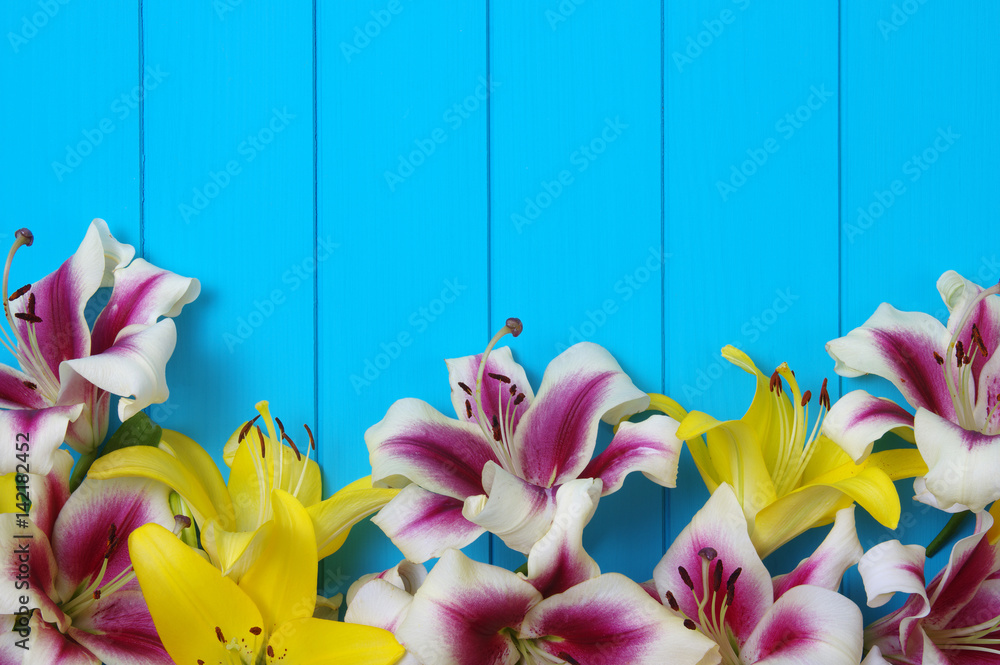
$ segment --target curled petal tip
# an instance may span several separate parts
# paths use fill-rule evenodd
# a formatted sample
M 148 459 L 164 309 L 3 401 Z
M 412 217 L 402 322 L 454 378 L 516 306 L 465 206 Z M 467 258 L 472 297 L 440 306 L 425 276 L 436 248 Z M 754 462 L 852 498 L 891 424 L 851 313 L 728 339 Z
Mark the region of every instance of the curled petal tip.
M 20 228 L 15 233 L 15 240 L 22 240 L 22 243 L 27 246 L 31 246 L 33 243 L 33 234 L 29 229 L 25 228 Z
M 506 327 L 510 330 L 511 334 L 515 337 L 519 336 L 523 330 L 523 325 L 519 318 L 512 317 L 507 319 L 506 323 Z

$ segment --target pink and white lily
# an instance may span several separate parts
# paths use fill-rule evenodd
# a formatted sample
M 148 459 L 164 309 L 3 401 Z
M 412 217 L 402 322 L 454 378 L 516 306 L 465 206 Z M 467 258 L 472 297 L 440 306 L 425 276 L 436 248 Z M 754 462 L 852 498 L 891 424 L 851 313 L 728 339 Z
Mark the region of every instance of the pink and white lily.
M 520 365 L 516 364 L 506 346 L 489 353 L 505 333 L 520 334 L 521 322 L 510 318 L 483 354 L 447 361 L 452 402 L 459 419 L 448 418 L 422 400 L 409 398 L 394 402 L 384 418 L 365 433 L 375 485 L 404 488 L 374 519 L 409 560 L 420 562 L 439 556 L 448 549 L 464 547 L 486 531 L 496 534 L 510 547 L 526 554 L 551 525 L 558 487 L 577 478 L 601 478 L 605 495 L 618 490 L 629 472 L 641 471 L 656 483 L 674 487 L 681 441 L 676 437 L 677 421 L 659 414 L 637 423 L 623 422 L 606 450 L 592 459 L 600 420 L 614 424 L 649 407 L 649 396 L 637 388 L 606 349 L 592 343 L 578 343 L 555 358 L 546 369 L 538 394 L 534 394 Z
M 836 592 L 844 572 L 860 558 L 861 552 L 854 525 L 853 506 L 839 511 L 833 529 L 815 553 L 789 574 L 772 579 L 751 542 L 740 503 L 730 485 L 722 483 L 670 547 L 654 571 L 655 588 L 662 602 L 691 629 L 714 640 L 713 658 L 703 662 L 727 665 L 821 663 L 828 665 L 858 665 L 862 651 L 862 616 L 855 603 Z
M 0 365 L 0 408 L 0 420 L 19 418 L 18 410 L 40 411 L 42 417 L 63 417 L 66 407 L 82 405 L 66 435 L 66 442 L 84 455 L 93 452 L 106 436 L 111 395 L 119 395 L 119 416 L 123 421 L 151 404 L 167 399 L 165 367 L 176 343 L 176 328 L 171 318 L 200 293 L 199 282 L 155 267 L 141 258 L 133 260 L 135 248 L 113 239 L 104 220 L 94 219 L 76 253 L 51 274 L 8 295 L 8 279 L 13 256 L 20 247 L 33 244 L 33 235 L 26 229 L 19 230 L 5 266 L 2 295 L 9 331 L 3 331 L 0 340 L 17 360 L 21 369 Z M 108 301 L 90 329 L 84 314 L 88 302 L 101 287 L 113 287 Z
M 143 665 L 165 665 L 172 662 L 160 642 L 132 568 L 126 543 L 129 534 L 140 525 L 151 522 L 175 529 L 175 518 L 168 505 L 169 490 L 160 483 L 140 480 L 86 481 L 70 495 L 69 475 L 73 460 L 65 450 L 55 451 L 49 474 L 28 474 L 17 483 L 26 486 L 32 505 L 27 517 L 10 511 L 0 515 L 0 625 L 6 632 L 0 643 L 0 663 Z
M 528 554 L 528 575 L 473 561 L 457 550 L 448 550 L 420 584 L 419 576 L 410 574 L 408 583 L 388 574 L 365 584 L 353 594 L 346 619 L 392 630 L 408 652 L 402 663 L 413 665 L 528 665 L 599 663 L 660 664 L 692 665 L 712 662 L 709 653 L 714 643 L 697 633 L 687 630 L 681 620 L 652 598 L 643 588 L 618 573 L 601 574 L 596 563 L 582 548 L 582 530 L 594 512 L 601 490 L 598 479 L 576 479 L 558 488 L 557 509 L 550 528 Z
M 989 513 L 983 513 L 980 527 L 976 533 L 957 542 L 952 550 L 947 567 L 929 584 L 924 583 L 925 552 L 922 546 L 901 544 L 895 540 L 882 543 L 866 552 L 859 565 L 870 607 L 885 605 L 897 591 L 910 595 L 901 608 L 867 627 L 865 631 L 865 644 L 871 648 L 863 665 L 985 665 L 1000 662 L 1000 553 L 986 531 L 992 522 Z
M 930 471 L 914 482 L 918 500 L 952 513 L 966 510 L 980 511 L 1000 496 L 1000 406 L 1000 300 L 1000 284 L 986 290 L 951 270 L 940 277 L 936 285 L 950 313 L 947 327 L 923 312 L 902 312 L 884 302 L 864 325 L 826 345 L 840 375 L 850 377 L 873 373 L 891 381 L 915 411 L 913 415 L 892 401 L 858 390 L 847 394 L 834 405 L 824 424 L 825 433 L 859 463 L 871 452 L 873 442 L 891 430 L 915 442 Z

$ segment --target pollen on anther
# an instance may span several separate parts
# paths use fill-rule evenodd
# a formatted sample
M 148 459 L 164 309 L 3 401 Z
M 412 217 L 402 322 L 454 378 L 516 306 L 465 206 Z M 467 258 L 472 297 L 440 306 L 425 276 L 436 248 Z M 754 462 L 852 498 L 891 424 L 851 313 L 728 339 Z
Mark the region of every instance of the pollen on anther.
M 694 585 L 692 580 L 687 570 L 683 566 L 679 566 L 678 569 L 679 574 L 683 582 L 693 591 L 694 589 Z
M 465 403 L 467 415 L 467 417 L 471 419 L 473 416 L 473 412 L 470 400 L 466 400 Z
M 723 566 L 721 559 L 718 559 L 716 563 L 714 570 L 713 579 L 713 591 L 718 591 L 721 587 L 722 582 Z
M 517 393 L 517 388 L 516 384 L 512 384 L 509 390 L 510 394 L 513 398 Z
M 831 408 L 831 403 L 830 396 L 827 389 L 827 378 L 824 378 L 821 388 L 820 397 L 819 396 L 820 405 L 828 410 Z
M 690 630 L 697 630 L 697 627 L 695 623 L 690 619 L 685 619 L 683 624 L 685 628 L 689 629 Z
M 956 357 L 957 367 L 961 367 L 965 362 L 964 346 L 961 340 L 958 340 L 956 344 Z
M 513 403 L 515 407 L 516 406 L 523 402 L 526 396 L 522 393 L 520 393 L 515 399 Z
M 280 438 L 285 438 L 285 430 L 281 421 L 278 417 L 275 417 L 274 420 L 277 425 L 279 429 Z
M 268 644 L 267 649 L 267 653 L 269 657 L 273 658 L 274 656 L 274 651 L 272 646 Z
M 96 589 L 93 593 L 92 595 L 94 600 L 99 600 L 101 596 L 101 589 Z
M 781 378 L 779 373 L 776 369 L 771 376 L 769 384 L 769 387 L 772 392 L 776 392 L 780 397 L 783 388 Z
M 249 629 L 250 633 L 256 636 L 261 634 L 262 632 L 262 628 L 255 626 Z
M 936 351 L 933 351 L 933 356 L 935 360 L 938 365 L 943 365 L 945 361 L 944 362 L 944 358 L 939 355 Z
M 494 439 L 498 442 L 502 440 L 502 435 L 500 427 L 500 423 L 498 418 L 496 414 L 494 414 L 492 420 L 493 431 L 493 435 Z
M 972 325 L 972 334 L 971 341 L 976 344 L 980 352 L 984 357 L 989 355 L 985 343 L 977 326 L 974 322 Z
M 459 381 L 457 384 L 463 391 L 469 395 L 472 395 L 473 393 L 469 386 L 463 382 Z
M 669 606 L 673 611 L 679 611 L 679 605 L 676 600 L 671 591 L 667 591 L 665 596 Z
M 310 444 L 310 448 L 314 451 L 316 450 L 316 445 L 315 440 L 313 434 L 311 430 L 307 424 L 303 424 L 308 436 Z
M 289 444 L 293 451 L 296 456 L 297 461 L 301 461 L 302 457 L 299 450 L 294 442 L 286 433 L 282 432 L 283 437 Z
M 30 290 L 31 286 L 32 285 L 28 284 L 17 289 L 14 293 L 9 296 L 8 301 L 13 301 L 22 296 Z
M 226 643 L 226 640 L 220 626 L 216 626 L 215 629 L 216 636 L 219 642 L 224 643 Z
M 500 381 L 504 383 L 511 383 L 511 379 L 504 375 L 498 373 L 494 373 L 490 372 L 488 376 L 496 380 Z
M 800 404 L 803 407 L 807 405 L 811 399 L 811 391 L 806 390 L 802 397 Z

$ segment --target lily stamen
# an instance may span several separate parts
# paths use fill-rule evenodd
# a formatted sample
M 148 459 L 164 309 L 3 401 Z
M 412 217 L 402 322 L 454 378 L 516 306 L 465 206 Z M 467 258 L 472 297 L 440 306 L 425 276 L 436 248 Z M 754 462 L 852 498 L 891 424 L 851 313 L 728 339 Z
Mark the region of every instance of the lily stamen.
M 955 380 L 950 369 L 951 363 L 948 359 L 954 354 L 959 367 L 962 367 L 960 357 L 964 354 L 961 341 L 958 339 L 972 315 L 977 309 L 980 302 L 989 296 L 1000 293 L 1000 283 L 990 288 L 982 290 L 978 295 L 967 307 L 946 348 L 946 362 L 942 367 L 957 419 L 959 425 L 966 429 L 978 429 L 973 427 L 974 417 L 970 410 L 972 401 L 966 393 L 966 384 L 964 380 L 960 389 L 955 387 Z M 973 338 L 978 334 L 978 329 L 973 333 Z M 974 349 L 980 345 L 973 344 Z M 986 344 L 982 344 L 983 350 Z
M 719 597 L 723 588 L 724 565 L 715 549 L 707 546 L 698 552 L 702 567 L 701 576 L 702 582 L 700 599 L 696 592 L 694 584 L 687 570 L 682 566 L 678 566 L 678 573 L 690 592 L 697 605 L 697 618 L 689 617 L 681 608 L 672 592 L 666 591 L 665 598 L 670 609 L 684 619 L 684 625 L 691 630 L 698 630 L 719 644 L 723 665 L 739 665 L 740 661 L 731 639 L 725 620 L 726 613 L 734 597 L 735 584 L 742 569 L 738 568 L 730 575 L 725 585 L 725 594 L 720 604 Z
M 490 353 L 498 341 L 508 333 L 517 338 L 524 328 L 519 319 L 511 317 L 489 342 L 481 358 L 476 380 L 475 391 L 471 393 L 474 399 L 476 408 L 477 422 L 489 441 L 493 442 L 491 446 L 499 459 L 506 460 L 510 468 L 514 467 L 508 443 L 498 420 L 494 421 L 487 418 L 482 404 L 482 385 L 488 358 Z M 501 382 L 510 383 L 509 377 L 490 372 L 489 377 Z M 469 392 L 468 387 L 460 383 L 464 391 Z M 490 421 L 490 428 L 487 427 L 487 421 Z M 503 413 L 501 404 L 500 413 Z

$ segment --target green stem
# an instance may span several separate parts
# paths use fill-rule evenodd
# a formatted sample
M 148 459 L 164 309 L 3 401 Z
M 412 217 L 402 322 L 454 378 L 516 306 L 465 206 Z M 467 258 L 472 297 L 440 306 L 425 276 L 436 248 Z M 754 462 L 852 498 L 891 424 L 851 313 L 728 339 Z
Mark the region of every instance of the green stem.
M 89 469 L 98 458 L 100 454 L 98 450 L 81 456 L 79 460 L 76 464 L 72 473 L 69 486 L 71 492 L 76 490 L 82 483 Z
M 953 515 L 941 531 L 931 542 L 926 549 L 926 556 L 931 557 L 938 553 L 942 548 L 953 540 L 966 518 L 973 514 L 969 511 L 963 511 Z

